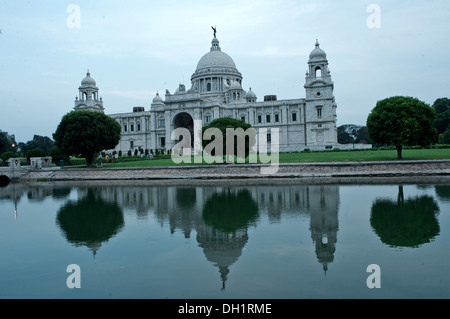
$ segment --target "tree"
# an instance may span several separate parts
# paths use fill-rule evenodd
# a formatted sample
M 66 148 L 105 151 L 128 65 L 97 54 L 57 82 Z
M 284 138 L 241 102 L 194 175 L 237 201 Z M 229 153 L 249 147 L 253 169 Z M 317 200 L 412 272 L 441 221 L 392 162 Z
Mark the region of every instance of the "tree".
M 338 142 L 340 144 L 350 144 L 355 142 L 353 137 L 347 132 L 346 127 L 345 125 L 342 125 L 337 128 L 337 132 Z
M 221 155 L 228 155 L 232 154 L 237 155 L 243 155 L 244 160 L 249 154 L 250 149 L 254 146 L 256 134 L 250 130 L 252 128 L 251 125 L 243 121 L 228 117 L 222 117 L 224 118 L 219 118 L 212 121 L 207 125 L 202 128 L 202 136 L 205 137 L 205 132 L 209 129 L 217 129 L 220 131 L 222 139 L 222 154 L 217 153 L 217 148 L 212 149 L 212 153 L 210 155 L 214 156 Z M 214 142 L 218 138 L 216 135 L 212 135 L 210 140 L 202 138 L 202 146 L 204 148 Z M 233 134 L 235 135 L 232 140 L 227 138 L 227 128 L 233 130 Z M 240 141 L 244 144 L 244 149 L 239 149 Z
M 94 155 L 102 150 L 113 149 L 118 143 L 120 139 L 121 127 L 119 123 L 115 120 L 101 112 L 91 111 L 73 111 L 64 115 L 53 136 L 56 146 L 65 153 L 69 155 L 76 155 L 81 154 L 86 160 L 88 167 L 92 166 Z
M 397 159 L 402 159 L 402 147 L 405 145 L 418 145 L 425 146 L 430 144 L 435 139 L 437 132 L 434 124 L 436 111 L 430 106 L 416 98 L 399 96 L 395 96 L 378 101 L 376 105 L 367 118 L 367 125 L 370 137 L 375 143 L 386 144 L 391 144 L 395 146 L 397 151 Z
M 47 155 L 54 146 L 54 141 L 50 138 L 46 136 L 34 135 L 32 140 L 29 141 L 25 143 L 22 142 L 18 145 L 22 152 L 25 154 L 30 150 L 39 148 L 40 149 Z
M 432 106 L 435 109 L 436 113 L 436 118 L 435 123 L 438 134 L 443 134 L 447 129 L 450 125 L 450 99 L 446 98 L 439 98 L 434 102 Z
M 58 148 L 57 147 L 53 147 L 50 151 L 48 155 L 52 157 L 52 162 L 55 163 L 59 163 L 61 160 L 65 162 L 65 163 L 69 163 L 69 156 L 62 151 Z
M 445 132 L 439 135 L 439 144 L 450 144 L 450 125 L 445 131 Z
M 0 130 L 0 154 L 2 154 L 9 151 L 12 151 L 12 147 L 13 141 L 11 141 L 11 140 L 5 132 L 1 132 Z
M 367 126 L 363 126 L 356 132 L 356 136 L 355 143 L 372 144 L 373 144 L 369 136 L 368 130 Z

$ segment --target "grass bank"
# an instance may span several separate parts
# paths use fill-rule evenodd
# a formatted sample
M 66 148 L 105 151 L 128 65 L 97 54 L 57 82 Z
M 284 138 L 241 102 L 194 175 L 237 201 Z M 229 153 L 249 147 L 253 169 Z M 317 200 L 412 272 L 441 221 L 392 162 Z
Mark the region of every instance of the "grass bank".
M 365 150 L 361 151 L 339 151 L 317 152 L 287 153 L 279 153 L 279 163 L 299 163 L 322 162 L 344 162 L 367 161 L 395 161 L 397 155 L 395 150 Z M 423 160 L 446 159 L 450 159 L 450 149 L 405 149 L 403 152 L 403 160 Z M 176 165 L 170 157 L 166 156 L 165 158 L 153 159 L 149 159 L 111 163 L 104 163 L 102 167 L 137 167 L 160 166 L 172 166 Z M 177 165 L 189 165 L 189 163 L 194 163 L 194 158 L 189 158 L 183 163 Z M 203 161 L 195 164 L 209 164 Z

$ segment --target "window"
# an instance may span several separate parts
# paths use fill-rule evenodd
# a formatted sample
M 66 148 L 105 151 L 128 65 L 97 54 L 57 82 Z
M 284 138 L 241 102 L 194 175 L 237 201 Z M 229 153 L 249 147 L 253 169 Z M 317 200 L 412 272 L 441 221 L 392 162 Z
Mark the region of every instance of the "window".
M 137 131 L 140 131 L 141 130 L 141 126 L 139 122 L 137 125 Z
M 322 71 L 320 67 L 316 67 L 315 70 L 315 77 L 318 78 L 322 77 Z
M 165 146 L 165 137 L 161 137 L 160 140 L 160 145 L 163 149 Z
M 321 122 L 320 124 L 319 122 L 318 127 L 321 128 L 322 126 Z
M 241 116 L 241 121 L 245 122 L 245 116 Z
M 134 147 L 134 141 L 130 141 L 130 149 L 133 149 Z
M 205 115 L 204 119 L 205 123 L 209 123 L 211 120 L 211 115 Z
M 270 123 L 271 119 L 271 117 L 268 113 L 266 116 L 266 123 Z
M 292 122 L 296 122 L 297 120 L 297 113 L 295 112 L 293 113 L 292 114 Z
M 275 122 L 278 123 L 279 121 L 279 114 L 275 114 Z
M 258 115 L 257 118 L 258 123 L 262 123 L 262 116 L 260 115 Z
M 134 124 L 131 124 L 130 127 L 130 131 L 133 132 L 134 130 Z
M 271 133 L 268 133 L 267 136 L 267 142 L 270 143 L 271 143 Z
M 124 132 L 127 132 L 127 125 L 125 123 L 124 128 Z
M 160 120 L 159 118 L 159 126 L 160 128 L 165 127 L 165 121 L 162 117 Z
M 208 92 L 211 91 L 211 83 L 207 83 L 207 90 Z
M 322 117 L 322 107 L 317 107 L 317 117 L 320 118 Z

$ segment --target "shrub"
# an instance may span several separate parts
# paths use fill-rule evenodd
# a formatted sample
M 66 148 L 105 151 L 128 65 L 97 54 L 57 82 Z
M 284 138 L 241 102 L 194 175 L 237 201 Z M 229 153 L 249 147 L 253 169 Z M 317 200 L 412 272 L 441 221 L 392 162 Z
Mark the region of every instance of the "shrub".
M 28 162 L 29 161 L 31 157 L 42 157 L 46 156 L 45 152 L 42 149 L 38 148 L 34 148 L 36 149 L 32 149 L 26 152 L 26 157 Z
M 69 163 L 69 156 L 67 155 L 58 148 L 56 147 L 55 147 L 50 150 L 49 155 L 50 156 L 52 157 L 52 162 L 56 164 L 58 164 L 62 159 L 65 163 Z
M 8 152 L 3 153 L 0 158 L 2 158 L 0 159 L 4 162 L 7 162 L 12 156 L 13 158 L 14 153 L 12 151 L 8 151 Z

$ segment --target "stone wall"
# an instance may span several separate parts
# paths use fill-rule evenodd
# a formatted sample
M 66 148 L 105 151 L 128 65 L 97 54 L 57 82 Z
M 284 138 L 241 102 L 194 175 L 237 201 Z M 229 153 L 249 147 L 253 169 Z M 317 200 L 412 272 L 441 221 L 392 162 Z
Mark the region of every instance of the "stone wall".
M 427 176 L 450 175 L 450 160 L 433 160 L 431 161 L 396 161 L 374 162 L 322 163 L 297 163 L 281 164 L 277 167 L 268 165 L 250 164 L 195 165 L 183 166 L 132 168 L 102 168 L 76 169 L 72 168 L 39 170 L 31 171 L 21 177 L 20 180 L 29 181 L 44 180 L 48 181 L 81 180 L 148 180 L 201 179 L 271 178 L 336 177 L 404 176 Z M 271 168 L 271 174 L 264 174 L 264 169 Z

